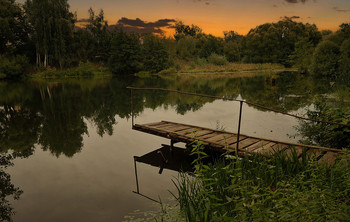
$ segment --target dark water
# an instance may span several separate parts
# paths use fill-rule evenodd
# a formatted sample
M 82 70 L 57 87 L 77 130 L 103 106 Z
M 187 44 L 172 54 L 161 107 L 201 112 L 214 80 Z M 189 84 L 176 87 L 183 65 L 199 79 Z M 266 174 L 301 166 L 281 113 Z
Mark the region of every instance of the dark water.
M 233 98 L 238 98 L 272 108 L 296 114 L 303 114 L 312 103 L 313 98 L 318 95 L 325 95 L 332 101 L 341 98 L 349 99 L 347 89 L 333 87 L 328 83 L 314 80 L 291 73 L 283 73 L 235 78 L 227 76 L 180 76 L 141 78 L 81 79 L 22 82 L 18 83 L 0 82 L 0 111 L 1 185 L 1 219 L 11 218 L 15 221 L 119 221 L 136 210 L 148 211 L 156 207 L 151 200 L 134 193 L 136 186 L 133 156 L 141 156 L 160 148 L 162 144 L 169 144 L 169 140 L 131 130 L 130 92 L 126 86 L 147 87 L 159 87 Z M 139 91 L 133 96 L 137 124 L 163 120 L 180 122 L 236 132 L 239 107 L 237 103 L 165 92 Z M 242 133 L 254 136 L 297 142 L 297 138 L 289 137 L 296 133 L 294 127 L 299 123 L 295 119 L 245 105 L 243 108 Z M 146 163 L 137 163 L 137 168 L 140 192 L 151 198 L 167 202 L 170 196 L 168 190 L 174 190 L 171 180 L 177 173 L 166 168 L 159 175 L 159 168 Z M 19 200 L 13 200 L 13 194 L 22 191 Z M 6 154 L 13 156 L 4 161 Z

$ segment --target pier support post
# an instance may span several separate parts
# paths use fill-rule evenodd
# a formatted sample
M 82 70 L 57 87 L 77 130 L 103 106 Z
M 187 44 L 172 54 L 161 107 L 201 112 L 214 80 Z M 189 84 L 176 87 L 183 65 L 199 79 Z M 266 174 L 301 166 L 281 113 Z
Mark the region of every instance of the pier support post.
M 134 111 L 133 96 L 133 89 L 131 89 L 131 109 L 132 123 L 132 128 L 134 125 Z
M 241 121 L 242 115 L 242 111 L 243 101 L 240 101 L 240 106 L 239 117 L 238 126 L 237 141 L 235 153 L 236 157 L 238 155 L 239 143 L 240 135 Z
M 137 170 L 136 161 L 137 157 L 135 155 L 134 157 L 134 162 L 135 174 L 137 189 L 137 194 L 139 194 L 139 188 L 138 177 Z

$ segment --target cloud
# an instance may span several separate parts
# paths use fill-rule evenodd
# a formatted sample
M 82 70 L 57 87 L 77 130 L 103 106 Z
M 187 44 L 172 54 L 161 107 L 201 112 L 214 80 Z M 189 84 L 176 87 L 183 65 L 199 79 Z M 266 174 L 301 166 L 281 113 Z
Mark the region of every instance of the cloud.
M 168 28 L 173 28 L 175 20 L 173 19 L 160 19 L 154 22 L 146 22 L 142 20 L 139 18 L 134 19 L 130 19 L 125 17 L 122 17 L 116 24 L 109 27 L 110 29 L 119 28 L 127 32 L 146 33 L 151 33 L 164 34 L 164 31 L 161 29 Z
M 285 17 L 280 17 L 280 19 L 287 20 L 300 19 L 300 16 L 283 16 Z
M 79 19 L 75 22 L 80 23 L 86 23 L 90 21 L 90 20 L 86 18 L 83 18 Z
M 337 7 L 333 7 L 334 10 L 338 12 L 346 12 L 344 13 L 349 12 L 350 12 L 350 9 L 340 9 Z
M 193 0 L 193 2 L 204 2 L 205 5 L 210 5 L 210 4 L 212 0 Z
M 309 0 L 284 0 L 289 3 L 294 3 L 292 4 L 297 3 L 304 3 Z

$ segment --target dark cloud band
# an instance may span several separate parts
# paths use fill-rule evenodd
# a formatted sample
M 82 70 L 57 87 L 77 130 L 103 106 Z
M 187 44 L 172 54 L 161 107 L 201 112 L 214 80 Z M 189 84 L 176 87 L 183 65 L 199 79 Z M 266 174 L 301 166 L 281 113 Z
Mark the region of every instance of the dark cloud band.
M 127 32 L 146 33 L 153 33 L 162 34 L 165 32 L 161 29 L 163 28 L 173 28 L 175 21 L 174 19 L 159 19 L 158 21 L 154 22 L 146 22 L 138 18 L 134 19 L 131 19 L 123 17 L 114 25 L 111 25 L 110 28 L 115 29 L 113 28 L 118 28 L 123 30 Z

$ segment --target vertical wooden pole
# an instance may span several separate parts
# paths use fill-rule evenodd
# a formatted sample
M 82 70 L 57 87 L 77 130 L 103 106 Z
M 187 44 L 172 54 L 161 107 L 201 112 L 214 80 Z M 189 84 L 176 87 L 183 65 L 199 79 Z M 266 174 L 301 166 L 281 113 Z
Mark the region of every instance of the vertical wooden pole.
M 135 175 L 137 188 L 137 192 L 139 195 L 139 188 L 138 177 L 137 173 L 136 158 L 138 157 L 134 156 L 134 161 Z
M 132 122 L 132 128 L 134 125 L 134 110 L 133 95 L 133 89 L 131 89 L 131 108 Z
M 240 101 L 240 108 L 239 117 L 238 128 L 237 141 L 236 148 L 235 153 L 236 151 L 236 156 L 238 155 L 239 143 L 240 135 L 241 121 L 242 115 L 242 111 L 243 101 Z

